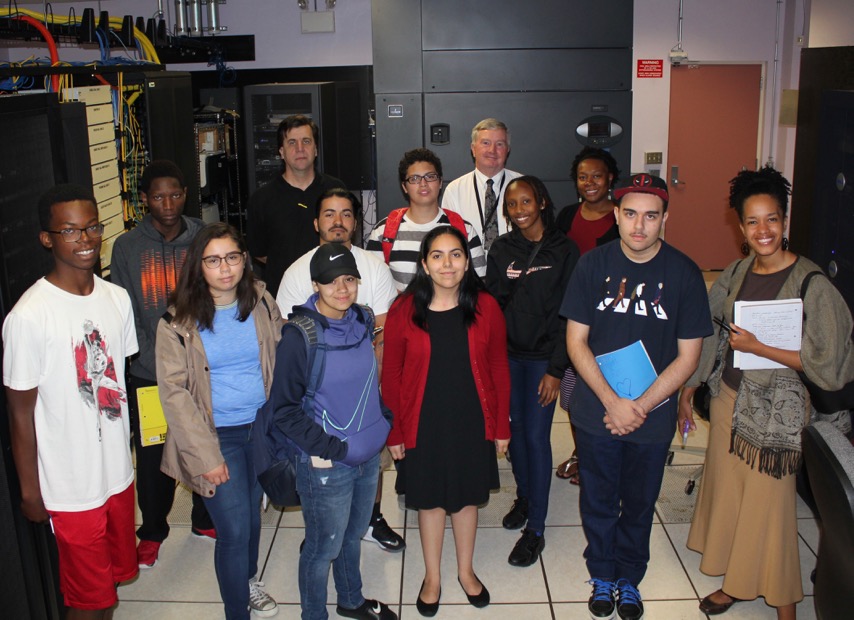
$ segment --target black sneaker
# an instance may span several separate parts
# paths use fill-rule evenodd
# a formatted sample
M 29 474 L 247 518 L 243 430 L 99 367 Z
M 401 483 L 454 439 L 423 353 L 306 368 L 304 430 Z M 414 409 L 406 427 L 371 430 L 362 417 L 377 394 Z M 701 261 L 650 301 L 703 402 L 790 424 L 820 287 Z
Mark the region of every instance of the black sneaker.
M 613 582 L 593 578 L 587 582 L 593 586 L 593 591 L 588 601 L 588 608 L 591 620 L 611 620 L 614 616 L 616 606 L 615 599 L 615 586 Z
M 517 542 L 510 554 L 508 560 L 509 564 L 520 567 L 526 567 L 535 563 L 544 549 L 545 543 L 544 536 L 528 529 L 523 529 L 521 538 Z
M 526 524 L 528 516 L 528 500 L 525 498 L 517 498 L 514 502 L 509 512 L 504 517 L 502 522 L 504 529 L 514 530 L 522 528 Z
M 391 552 L 400 552 L 406 548 L 406 544 L 403 538 L 390 527 L 384 518 L 380 515 L 378 519 L 372 521 L 362 539 L 366 541 L 373 542 L 385 550 Z
M 337 605 L 336 610 L 338 615 L 359 620 L 397 620 L 398 616 L 385 604 L 375 600 L 366 599 L 362 605 L 355 609 L 350 609 Z
M 616 582 L 617 598 L 617 613 L 622 620 L 642 620 L 644 613 L 644 609 L 640 593 L 628 580 L 621 578 Z

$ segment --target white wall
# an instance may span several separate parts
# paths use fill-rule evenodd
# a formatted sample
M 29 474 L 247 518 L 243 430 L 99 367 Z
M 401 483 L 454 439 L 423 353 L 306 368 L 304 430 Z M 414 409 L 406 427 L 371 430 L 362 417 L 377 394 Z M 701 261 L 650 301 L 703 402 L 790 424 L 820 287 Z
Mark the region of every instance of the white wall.
M 372 52 L 370 0 L 339 0 L 334 10 L 335 33 L 302 34 L 297 0 L 230 0 L 220 6 L 220 24 L 228 28 L 224 35 L 255 34 L 256 60 L 252 62 L 227 62 L 236 69 L 245 69 L 329 66 L 355 66 L 372 64 Z M 110 0 L 99 4 L 113 16 L 134 15 L 153 16 L 159 4 L 154 0 Z M 20 48 L 6 49 L 0 48 L 0 60 L 21 60 L 31 55 L 48 56 L 45 48 Z M 97 20 L 100 8 L 98 2 L 76 2 L 54 4 L 54 15 L 66 15 L 71 5 L 79 16 L 85 8 L 94 8 Z M 60 51 L 60 58 L 70 61 L 91 60 L 98 57 L 97 51 L 63 47 Z M 198 71 L 206 68 L 203 63 L 169 65 L 172 70 Z M 170 16 L 174 9 L 174 0 L 162 0 L 170 24 L 174 23 Z M 19 7 L 42 12 L 42 3 L 19 3 Z M 325 9 L 325 0 L 306 0 L 312 9 L 317 2 L 318 9 Z
M 811 0 L 809 38 L 810 47 L 829 47 L 854 45 L 854 3 L 850 0 Z
M 682 46 L 691 61 L 729 63 L 744 62 L 764 64 L 766 77 L 763 116 L 763 132 L 759 156 L 760 163 L 767 162 L 771 151 L 772 129 L 777 117 L 772 107 L 772 100 L 777 2 L 773 0 L 717 0 L 711 3 L 700 0 L 683 0 Z M 634 59 L 665 59 L 664 78 L 634 78 L 632 170 L 643 170 L 643 153 L 647 151 L 663 151 L 666 171 L 670 94 L 670 67 L 667 61 L 670 49 L 677 43 L 678 0 L 635 0 Z M 781 27 L 777 89 L 797 88 L 799 53 L 793 30 L 800 35 L 802 24 L 802 0 L 784 0 L 781 5 Z M 773 157 L 775 166 L 791 178 L 793 159 L 794 128 L 776 131 Z

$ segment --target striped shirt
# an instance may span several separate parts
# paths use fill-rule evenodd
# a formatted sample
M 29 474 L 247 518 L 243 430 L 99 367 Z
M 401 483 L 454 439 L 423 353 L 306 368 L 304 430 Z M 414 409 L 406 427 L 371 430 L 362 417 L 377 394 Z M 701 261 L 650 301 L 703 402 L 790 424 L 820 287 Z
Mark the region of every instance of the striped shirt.
M 404 215 L 390 253 L 389 267 L 397 290 L 402 292 L 413 278 L 419 258 L 421 242 L 430 230 L 440 225 L 451 225 L 447 215 L 440 210 L 432 221 L 421 224 L 408 220 L 408 213 Z M 475 271 L 480 277 L 484 277 L 486 272 L 486 255 L 480 238 L 470 223 L 466 221 L 470 257 Z M 384 261 L 382 243 L 386 220 L 385 217 L 375 226 L 370 235 L 365 249 Z

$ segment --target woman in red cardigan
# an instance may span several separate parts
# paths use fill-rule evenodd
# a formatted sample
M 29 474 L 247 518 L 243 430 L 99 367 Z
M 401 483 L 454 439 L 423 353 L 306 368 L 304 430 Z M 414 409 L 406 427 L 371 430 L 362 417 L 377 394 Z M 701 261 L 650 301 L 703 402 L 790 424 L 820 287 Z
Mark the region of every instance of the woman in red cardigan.
M 504 453 L 509 443 L 509 407 L 510 385 L 504 316 L 496 301 L 483 290 L 483 285 L 471 266 L 466 238 L 452 226 L 438 226 L 423 239 L 415 278 L 389 311 L 385 327 L 384 364 L 382 383 L 383 399 L 394 414 L 393 428 L 387 442 L 393 458 L 405 461 L 404 469 L 407 507 L 418 510 L 419 528 L 425 563 L 425 576 L 416 604 L 421 615 L 432 616 L 437 612 L 441 593 L 440 565 L 446 513 L 451 515 L 457 557 L 458 579 L 470 603 L 479 608 L 489 604 L 489 592 L 474 573 L 472 564 L 479 505 L 487 504 L 490 489 L 499 488 L 496 452 Z

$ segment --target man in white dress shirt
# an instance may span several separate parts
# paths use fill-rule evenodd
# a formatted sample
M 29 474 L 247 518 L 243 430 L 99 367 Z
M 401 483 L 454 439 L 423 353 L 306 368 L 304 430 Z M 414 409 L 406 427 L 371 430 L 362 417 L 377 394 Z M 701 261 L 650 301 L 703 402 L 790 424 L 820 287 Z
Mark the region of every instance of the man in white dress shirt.
M 510 181 L 522 174 L 505 168 L 505 164 L 510 152 L 510 132 L 504 123 L 494 118 L 487 118 L 476 124 L 472 131 L 471 150 L 476 169 L 452 181 L 445 190 L 442 200 L 442 207 L 458 213 L 474 227 L 487 252 L 496 237 L 507 232 L 507 224 L 502 215 L 502 208 L 504 192 Z
M 384 325 L 389 307 L 398 294 L 388 266 L 382 261 L 361 248 L 352 245 L 352 238 L 361 214 L 361 205 L 353 193 L 341 188 L 333 188 L 325 191 L 317 200 L 314 226 L 319 235 L 319 245 L 334 242 L 340 242 L 347 246 L 353 253 L 361 279 L 356 302 L 368 306 L 374 311 L 377 329 Z M 285 272 L 277 292 L 276 301 L 284 317 L 290 314 L 294 305 L 303 305 L 314 292 L 310 274 L 310 262 L 318 248 L 314 248 L 296 260 Z M 385 550 L 395 552 L 404 550 L 405 544 L 404 539 L 391 528 L 381 514 L 380 503 L 382 488 L 382 471 L 392 463 L 385 449 L 382 455 L 378 490 L 370 525 L 364 539 L 375 543 Z M 380 331 L 374 342 L 381 363 L 382 335 Z

